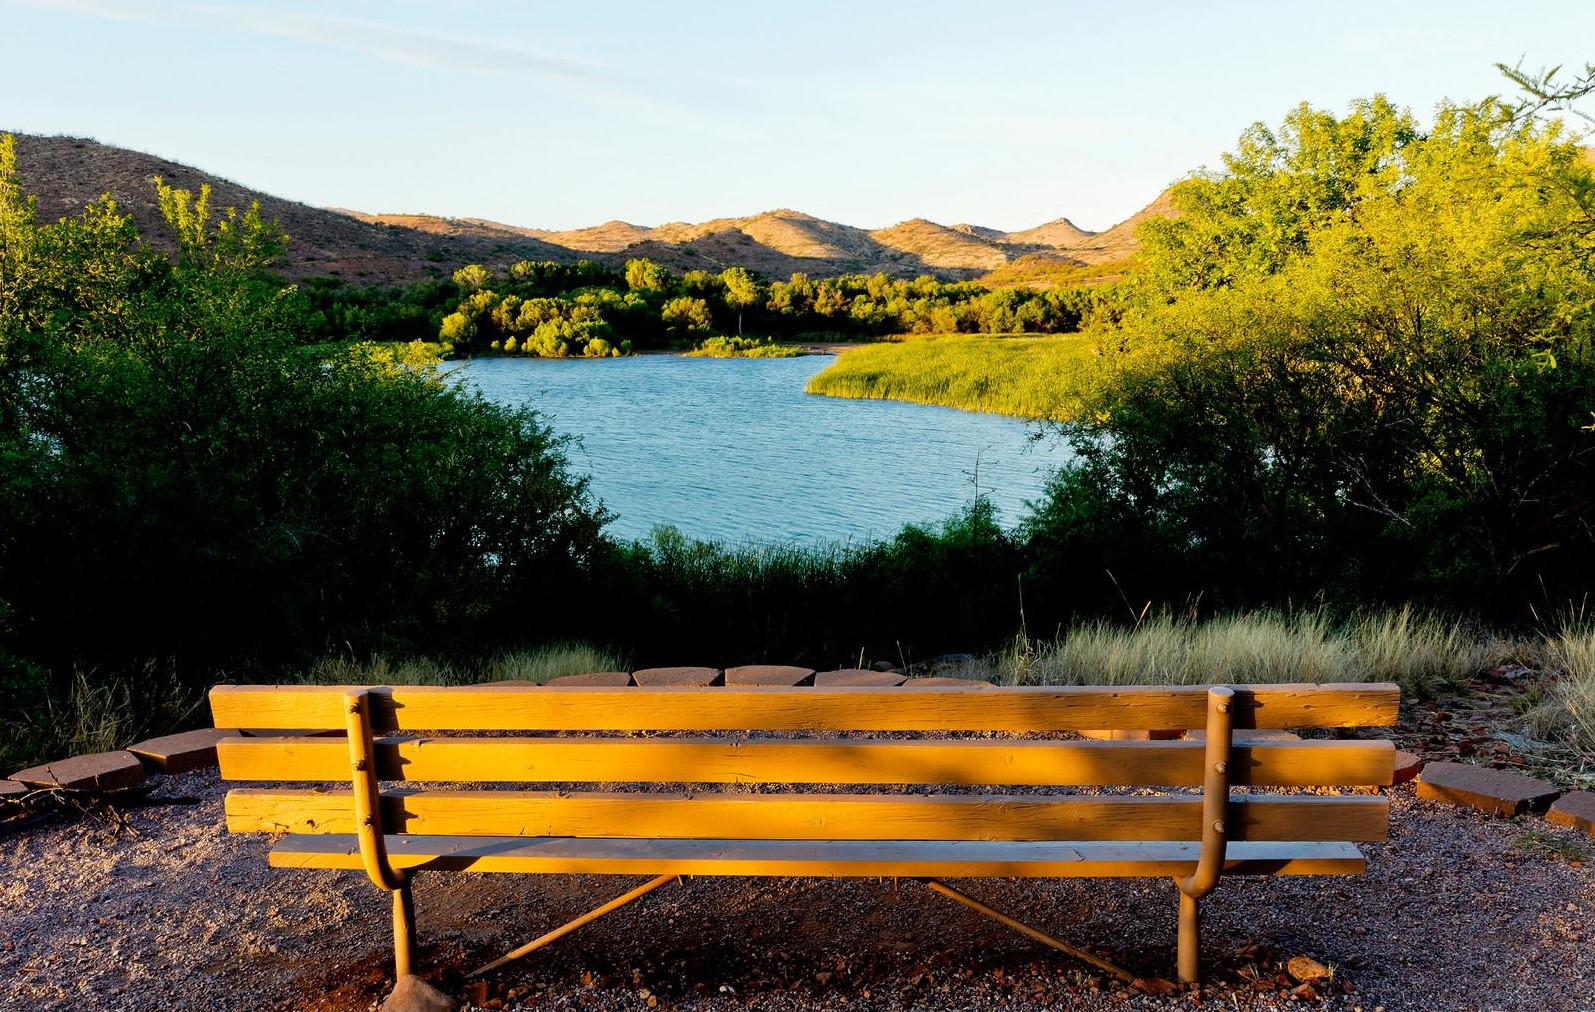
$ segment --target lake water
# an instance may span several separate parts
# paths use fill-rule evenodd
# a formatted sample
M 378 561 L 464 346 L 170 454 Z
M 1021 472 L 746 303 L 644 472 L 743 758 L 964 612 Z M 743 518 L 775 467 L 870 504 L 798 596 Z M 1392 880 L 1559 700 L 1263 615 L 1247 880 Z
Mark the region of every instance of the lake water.
M 803 394 L 806 379 L 832 362 L 828 354 L 782 359 L 721 359 L 652 355 L 602 360 L 478 358 L 458 367 L 492 400 L 537 408 L 546 423 L 581 440 L 569 453 L 574 468 L 591 476 L 591 488 L 619 518 L 608 529 L 619 538 L 645 538 L 656 525 L 674 524 L 690 537 L 730 541 L 855 541 L 889 537 L 905 524 L 941 521 L 968 505 L 978 488 L 994 502 L 1006 527 L 1023 516 L 1025 500 L 1037 498 L 1048 474 L 1068 457 L 1054 439 L 1031 441 L 1027 424 L 1008 417 L 891 401 L 838 399 Z

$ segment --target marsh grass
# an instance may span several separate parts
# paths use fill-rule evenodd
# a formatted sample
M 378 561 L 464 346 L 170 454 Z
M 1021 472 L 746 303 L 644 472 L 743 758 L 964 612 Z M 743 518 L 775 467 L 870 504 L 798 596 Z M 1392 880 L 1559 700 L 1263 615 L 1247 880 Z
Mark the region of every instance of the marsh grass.
M 943 335 L 871 344 L 841 352 L 833 364 L 811 378 L 805 388 L 807 393 L 855 399 L 893 399 L 1011 415 L 1029 419 L 1066 419 L 1074 413 L 1082 385 L 1090 381 L 1088 365 L 1096 358 L 1094 339 L 1081 335 L 1045 336 Z
M 1100 621 L 1079 624 L 1054 641 L 1037 643 L 1021 637 L 995 660 L 999 680 L 1011 684 L 1170 684 L 1395 681 L 1411 696 L 1426 696 L 1470 678 L 1505 646 L 1499 641 L 1433 614 L 1404 609 L 1375 613 L 1338 625 L 1319 612 L 1252 612 L 1198 620 L 1166 613 L 1146 616 L 1132 627 Z

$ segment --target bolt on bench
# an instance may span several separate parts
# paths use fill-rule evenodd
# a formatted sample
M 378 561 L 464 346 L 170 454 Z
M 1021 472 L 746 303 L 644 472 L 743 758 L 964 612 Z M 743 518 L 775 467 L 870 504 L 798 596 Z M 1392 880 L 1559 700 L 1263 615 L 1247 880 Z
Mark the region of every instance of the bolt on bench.
M 363 869 L 378 887 L 392 892 L 397 973 L 411 974 L 416 933 L 410 883 L 422 871 L 648 875 L 648 882 L 474 972 L 488 972 L 684 875 L 905 877 L 926 880 L 930 887 L 1036 939 L 1128 980 L 1125 971 L 986 906 L 940 880 L 983 877 L 1170 876 L 1179 891 L 1177 973 L 1185 982 L 1199 979 L 1199 902 L 1226 875 L 1361 874 L 1366 862 L 1355 843 L 1386 839 L 1389 800 L 1381 794 L 1253 793 L 1248 789 L 1386 786 L 1392 782 L 1394 745 L 1381 739 L 1246 740 L 1237 729 L 1385 726 L 1395 723 L 1401 693 L 1391 684 L 1129 687 L 722 688 L 217 686 L 209 695 L 217 727 L 345 730 L 347 739 L 322 736 L 230 738 L 217 746 L 226 780 L 335 783 L 338 788 L 268 787 L 234 789 L 225 800 L 229 830 L 289 834 L 269 852 L 273 867 Z M 1206 729 L 1204 741 L 1097 741 L 1055 737 L 1079 728 Z M 1161 788 L 1155 794 L 1001 793 L 1000 788 Z M 803 784 L 887 787 L 878 793 L 802 792 Z M 770 793 L 728 793 L 701 785 L 777 785 Z M 491 737 L 424 736 L 421 732 L 493 732 Z M 549 785 L 541 790 L 493 788 L 494 784 Z M 1053 737 L 992 738 L 989 732 Z

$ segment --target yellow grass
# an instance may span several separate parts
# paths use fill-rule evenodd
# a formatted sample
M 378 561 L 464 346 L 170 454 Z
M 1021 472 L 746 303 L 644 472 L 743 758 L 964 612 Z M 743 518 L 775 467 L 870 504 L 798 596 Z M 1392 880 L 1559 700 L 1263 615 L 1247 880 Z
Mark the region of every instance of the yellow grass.
M 1338 627 L 1319 613 L 1246 613 L 1198 621 L 1166 614 L 1150 616 L 1130 627 L 1097 621 L 1078 625 L 1052 642 L 1035 643 L 1022 638 L 996 660 L 999 680 L 1016 684 L 1164 684 L 1395 681 L 1412 695 L 1427 695 L 1443 685 L 1461 683 L 1491 661 L 1499 645 L 1473 631 L 1433 615 L 1403 609 L 1373 614 Z
M 811 378 L 805 390 L 809 393 L 835 397 L 891 399 L 1012 415 L 1030 419 L 1066 419 L 1075 409 L 1078 391 L 1088 375 L 1087 365 L 1095 358 L 1095 340 L 1078 334 L 1055 336 L 952 335 L 922 337 L 867 345 L 840 353 L 835 363 Z
M 396 685 L 455 685 L 508 680 L 522 680 L 542 684 L 560 675 L 628 669 L 626 662 L 613 653 L 581 643 L 558 643 L 533 649 L 503 653 L 469 664 L 453 664 L 428 657 L 393 659 L 380 655 L 361 661 L 343 657 L 327 657 L 316 663 L 305 673 L 303 681 L 316 684 Z

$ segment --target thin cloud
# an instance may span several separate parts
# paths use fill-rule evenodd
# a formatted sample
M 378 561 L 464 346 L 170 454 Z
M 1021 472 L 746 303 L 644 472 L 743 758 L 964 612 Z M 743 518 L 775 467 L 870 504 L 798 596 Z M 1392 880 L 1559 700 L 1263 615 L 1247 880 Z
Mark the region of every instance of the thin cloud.
M 198 21 L 241 33 L 281 38 L 362 53 L 392 62 L 505 76 L 594 80 L 605 74 L 603 66 L 519 48 L 413 30 L 370 21 L 259 8 L 124 0 L 11 0 L 13 5 L 132 23 L 193 25 Z

